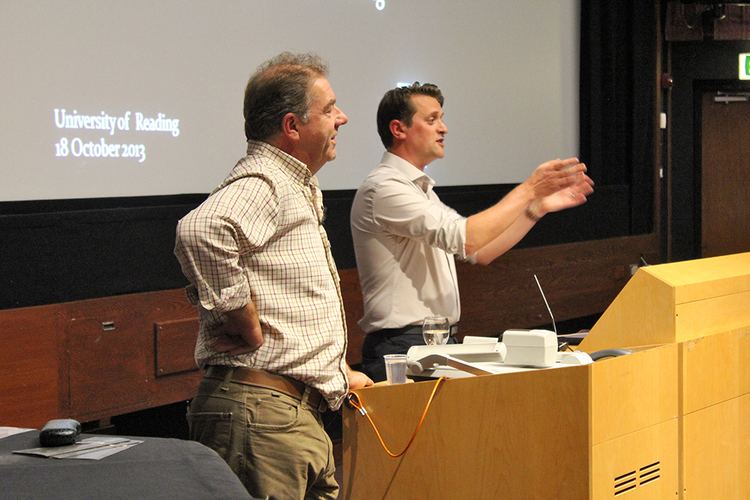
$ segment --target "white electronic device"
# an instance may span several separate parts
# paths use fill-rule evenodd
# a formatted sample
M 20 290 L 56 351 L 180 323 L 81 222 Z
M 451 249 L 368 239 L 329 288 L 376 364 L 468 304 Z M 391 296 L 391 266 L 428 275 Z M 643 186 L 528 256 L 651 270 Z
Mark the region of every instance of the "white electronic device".
M 557 361 L 557 336 L 553 331 L 547 330 L 536 329 L 532 330 L 506 330 L 503 335 L 503 341 L 507 350 L 507 354 L 504 362 L 508 365 L 539 367 L 552 367 Z
M 495 373 L 480 364 L 502 364 L 505 354 L 505 346 L 493 337 L 482 338 L 472 337 L 465 337 L 463 344 L 427 345 L 412 346 L 407 353 L 407 369 L 410 375 L 432 376 L 435 369 L 442 367 L 451 367 L 474 375 Z
M 576 351 L 572 352 L 557 352 L 557 362 L 566 365 L 582 365 L 591 364 L 593 361 L 592 357 L 589 354 L 582 351 Z
M 557 352 L 557 344 L 554 332 L 543 330 L 508 330 L 503 335 L 504 342 L 500 342 L 494 337 L 464 337 L 464 344 L 428 345 L 411 347 L 407 353 L 407 371 L 410 376 L 459 378 L 468 376 L 507 373 L 530 370 L 589 364 L 593 362 L 587 353 L 579 352 Z

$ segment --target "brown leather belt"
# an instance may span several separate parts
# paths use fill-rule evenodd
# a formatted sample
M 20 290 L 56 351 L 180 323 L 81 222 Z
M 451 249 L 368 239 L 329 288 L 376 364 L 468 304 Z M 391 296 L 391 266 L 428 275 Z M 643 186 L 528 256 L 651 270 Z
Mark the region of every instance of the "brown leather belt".
M 307 386 L 300 381 L 283 375 L 276 374 L 262 370 L 246 367 L 237 367 L 214 365 L 209 365 L 206 369 L 206 377 L 212 378 L 223 379 L 231 372 L 230 380 L 234 382 L 245 384 L 276 390 L 301 401 L 303 400 L 304 393 Z M 323 397 L 317 389 L 309 388 L 308 404 L 313 407 L 319 408 Z

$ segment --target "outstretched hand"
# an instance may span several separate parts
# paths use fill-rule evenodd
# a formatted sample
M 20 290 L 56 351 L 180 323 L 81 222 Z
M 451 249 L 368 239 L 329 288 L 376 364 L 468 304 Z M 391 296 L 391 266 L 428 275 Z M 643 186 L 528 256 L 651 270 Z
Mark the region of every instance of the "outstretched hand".
M 534 199 L 539 200 L 543 198 L 575 185 L 580 181 L 580 174 L 585 174 L 586 170 L 586 166 L 574 157 L 563 160 L 558 159 L 545 162 L 538 166 L 525 182 L 532 191 Z
M 539 210 L 536 212 L 548 213 L 555 212 L 581 205 L 587 201 L 587 197 L 594 191 L 593 187 L 595 183 L 585 173 L 579 172 L 576 177 L 576 182 L 571 185 L 546 196 L 539 200 Z

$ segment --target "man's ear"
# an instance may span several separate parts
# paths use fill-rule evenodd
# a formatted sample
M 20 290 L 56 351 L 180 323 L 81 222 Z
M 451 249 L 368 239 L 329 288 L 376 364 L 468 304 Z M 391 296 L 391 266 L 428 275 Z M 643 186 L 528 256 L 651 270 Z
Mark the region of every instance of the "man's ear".
M 405 125 L 402 121 L 395 119 L 390 121 L 389 126 L 390 131 L 394 139 L 401 140 L 405 139 L 405 131 L 407 127 Z
M 288 112 L 283 116 L 282 121 L 282 125 L 281 130 L 283 135 L 288 138 L 294 140 L 299 139 L 299 126 L 301 123 L 301 121 L 297 115 L 291 112 Z

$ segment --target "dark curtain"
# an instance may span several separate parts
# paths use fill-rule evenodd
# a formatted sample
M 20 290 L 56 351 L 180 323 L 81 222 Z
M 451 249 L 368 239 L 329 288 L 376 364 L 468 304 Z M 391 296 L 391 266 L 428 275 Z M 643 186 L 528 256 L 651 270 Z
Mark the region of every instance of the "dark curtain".
M 580 125 L 581 158 L 589 167 L 590 174 L 598 185 L 620 185 L 629 188 L 631 235 L 651 232 L 653 225 L 655 153 L 655 119 L 657 34 L 655 1 L 651 0 L 632 0 L 628 2 L 602 2 L 598 0 L 581 0 Z

